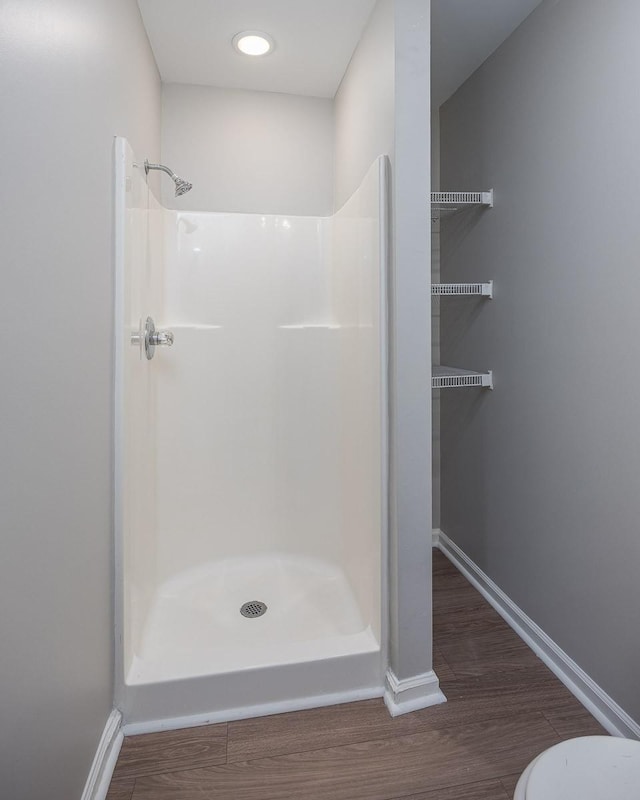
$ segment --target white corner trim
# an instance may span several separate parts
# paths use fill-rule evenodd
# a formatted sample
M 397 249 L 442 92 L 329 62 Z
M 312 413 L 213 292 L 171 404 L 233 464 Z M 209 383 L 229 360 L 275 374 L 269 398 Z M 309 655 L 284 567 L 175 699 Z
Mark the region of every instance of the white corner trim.
M 493 607 L 509 625 L 528 645 L 570 691 L 611 735 L 640 739 L 640 725 L 635 721 L 572 659 L 530 618 L 443 532 L 439 531 L 437 546 Z
M 446 698 L 440 689 L 438 677 L 433 670 L 407 679 L 399 680 L 391 668 L 388 668 L 385 677 L 385 690 L 383 698 L 386 706 L 392 717 L 446 702 Z
M 121 727 L 124 736 L 152 733 L 233 721 L 244 719 L 312 709 L 322 707 L 383 697 L 383 687 L 379 687 L 350 690 L 324 695 L 315 696 L 292 700 L 277 701 L 270 703 L 178 717 L 126 723 Z
M 440 537 L 443 532 L 438 528 L 434 528 L 432 531 L 432 548 L 439 548 Z
M 121 728 L 122 716 L 120 712 L 114 709 L 109 716 L 101 737 L 81 798 L 81 800 L 105 800 L 116 763 L 124 737 Z

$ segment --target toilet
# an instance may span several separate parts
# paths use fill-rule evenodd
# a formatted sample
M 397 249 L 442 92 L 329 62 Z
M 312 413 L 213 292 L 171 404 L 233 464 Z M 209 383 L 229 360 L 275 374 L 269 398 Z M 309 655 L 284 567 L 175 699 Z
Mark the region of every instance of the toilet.
M 571 739 L 549 748 L 532 761 L 520 777 L 514 793 L 514 800 L 640 800 L 640 741 L 604 736 L 589 736 Z

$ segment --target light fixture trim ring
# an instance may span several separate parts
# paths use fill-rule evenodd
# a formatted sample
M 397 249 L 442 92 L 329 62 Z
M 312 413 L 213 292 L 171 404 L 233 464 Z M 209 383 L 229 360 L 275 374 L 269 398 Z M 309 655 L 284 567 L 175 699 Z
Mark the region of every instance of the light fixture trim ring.
M 247 55 L 255 57 L 270 55 L 275 50 L 275 41 L 271 36 L 263 31 L 253 30 L 246 30 L 238 33 L 232 38 L 232 43 L 235 50 L 242 55 Z M 244 39 L 249 37 L 255 37 L 262 40 L 268 45 L 267 49 L 261 52 L 252 52 L 241 49 L 240 42 Z

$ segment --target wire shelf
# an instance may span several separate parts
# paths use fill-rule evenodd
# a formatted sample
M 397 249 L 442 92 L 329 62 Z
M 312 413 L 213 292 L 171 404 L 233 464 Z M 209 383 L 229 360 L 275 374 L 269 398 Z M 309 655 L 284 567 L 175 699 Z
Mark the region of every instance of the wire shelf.
M 462 283 L 440 284 L 432 284 L 432 296 L 481 296 L 493 298 L 493 281 L 481 283 Z
M 450 214 L 474 206 L 484 206 L 492 208 L 494 204 L 494 196 L 493 189 L 481 192 L 431 192 L 431 215 L 432 221 L 436 221 L 444 214 Z
M 484 372 L 476 372 L 445 366 L 434 366 L 432 372 L 432 389 L 455 388 L 467 388 L 472 387 L 493 389 L 493 375 L 492 371 Z

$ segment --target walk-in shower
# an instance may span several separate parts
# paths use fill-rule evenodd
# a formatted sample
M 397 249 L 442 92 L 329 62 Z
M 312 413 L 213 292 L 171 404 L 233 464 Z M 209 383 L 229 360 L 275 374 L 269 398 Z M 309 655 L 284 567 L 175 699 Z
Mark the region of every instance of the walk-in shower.
M 376 161 L 351 199 L 332 217 L 181 212 L 162 208 L 147 185 L 146 170 L 124 140 L 117 140 L 118 256 L 117 355 L 117 462 L 119 702 L 128 724 L 197 715 L 204 719 L 229 718 L 381 694 L 385 664 L 386 385 L 385 350 L 386 157 Z M 142 345 L 148 317 L 173 337 L 173 347 L 159 348 L 149 360 Z

